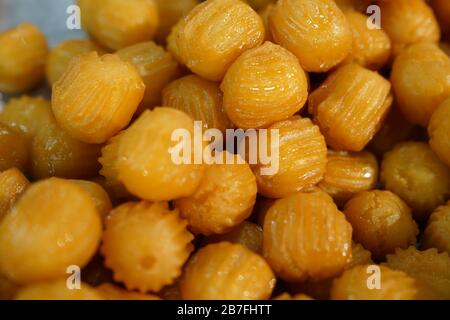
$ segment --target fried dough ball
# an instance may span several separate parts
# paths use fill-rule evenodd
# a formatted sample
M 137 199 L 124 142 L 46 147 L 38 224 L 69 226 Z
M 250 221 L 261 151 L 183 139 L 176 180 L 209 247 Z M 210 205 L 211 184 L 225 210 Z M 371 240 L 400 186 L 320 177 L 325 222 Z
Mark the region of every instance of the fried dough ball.
M 175 46 L 169 46 L 170 51 L 175 49 L 174 55 L 180 59 L 192 71 L 206 79 L 213 81 L 218 81 L 222 80 L 228 68 L 245 50 L 259 46 L 264 39 L 264 25 L 258 14 L 247 4 L 239 0 L 208 0 L 199 4 L 184 17 L 174 30 L 174 36 Z
M 145 85 L 136 68 L 131 64 L 121 60 L 118 56 L 109 54 L 99 57 L 95 51 L 84 55 L 75 57 L 71 61 L 61 77 L 53 86 L 52 101 L 52 109 L 59 125 L 74 138 L 86 143 L 99 144 L 104 143 L 128 125 L 143 97 L 145 89 Z
M 52 178 L 35 183 L 28 188 L 10 212 L 0 223 L 0 272 L 18 284 L 26 284 L 57 279 L 66 275 L 67 268 L 72 265 L 82 267 L 86 265 L 95 253 L 99 244 L 101 235 L 101 221 L 94 203 L 87 192 L 72 182 L 57 178 Z
M 224 110 L 233 123 L 237 126 L 244 129 L 259 128 L 265 128 L 278 121 L 285 120 L 300 110 L 306 102 L 308 93 L 308 85 L 306 76 L 296 57 L 287 50 L 270 42 L 266 42 L 261 46 L 244 52 L 229 68 L 221 85 L 224 96 Z
M 112 50 L 117 50 L 138 43 L 151 40 L 156 34 L 159 24 L 160 19 L 157 4 L 152 0 L 135 0 L 131 1 L 127 0 L 77 0 L 81 10 L 81 20 L 83 28 L 99 43 L 103 46 Z
M 29 23 L 23 23 L 13 28 L 0 33 L 0 92 L 12 94 L 22 93 L 34 88 L 44 80 L 45 74 L 45 63 L 48 52 L 47 41 L 44 34 L 35 26 Z
M 221 243 L 209 245 L 201 249 L 189 260 L 180 284 L 182 297 L 184 299 L 215 300 L 219 299 L 228 300 L 263 300 L 269 298 L 275 285 L 275 276 L 266 261 L 260 256 L 241 245 L 222 242 Z
M 395 253 L 387 256 L 387 261 L 386 265 L 391 268 L 402 271 L 426 284 L 437 294 L 439 299 L 450 299 L 450 258 L 447 252 L 443 253 L 438 253 L 437 249 L 429 249 L 424 251 L 420 251 L 413 247 L 406 249 L 397 249 Z
M 233 160 L 233 163 L 213 164 L 207 166 L 203 177 L 200 184 L 192 195 L 179 199 L 174 202 L 176 208 L 180 210 L 181 216 L 188 220 L 191 230 L 195 233 L 200 233 L 204 235 L 221 234 L 230 231 L 241 223 L 250 216 L 256 200 L 257 190 L 256 179 L 247 163 L 239 163 L 240 159 L 240 155 L 231 155 L 227 151 L 218 156 L 223 158 L 231 156 Z
M 329 75 L 324 83 L 309 96 L 309 110 L 314 116 L 314 120 L 319 126 L 326 139 L 328 145 L 336 150 L 361 151 L 369 143 L 380 127 L 389 110 L 392 103 L 390 92 L 391 86 L 389 82 L 377 73 L 364 68 L 356 64 L 349 64 L 341 67 Z
M 346 271 L 339 278 L 334 281 L 331 291 L 331 299 L 336 300 L 433 300 L 436 296 L 432 290 L 422 283 L 414 278 L 409 276 L 404 272 L 393 270 L 385 266 L 379 266 L 380 288 L 375 288 L 376 281 L 371 282 L 371 277 L 375 276 L 372 270 L 373 266 L 365 265 L 361 265 Z M 374 285 L 374 288 L 369 288 L 369 284 Z
M 371 153 L 363 151 L 361 152 L 350 152 L 329 150 L 327 156 L 327 163 L 326 172 L 323 179 L 318 185 L 318 187 L 329 194 L 334 200 L 338 206 L 342 206 L 353 196 L 359 192 L 370 190 L 375 188 L 378 180 L 378 164 L 377 160 Z
M 430 138 L 429 143 L 431 148 L 442 161 L 450 167 L 450 97 L 436 109 L 431 118 L 428 128 L 428 134 Z
M 263 255 L 279 277 L 290 282 L 297 282 L 311 279 L 322 280 L 338 275 L 350 263 L 352 248 L 352 227 L 345 219 L 344 214 L 337 209 L 330 196 L 319 189 L 308 193 L 301 192 L 275 202 L 269 210 L 265 218 L 263 230 Z
M 427 226 L 424 232 L 422 243 L 424 248 L 436 248 L 440 251 L 450 253 L 450 201 L 446 205 L 438 207 L 431 215 L 428 221 Z
M 193 236 L 186 229 L 187 223 L 178 217 L 178 212 L 170 210 L 167 203 L 163 202 L 153 203 L 143 201 L 126 203 L 114 209 L 109 216 L 106 222 L 106 227 L 103 237 L 102 253 L 105 258 L 105 265 L 113 270 L 115 280 L 124 283 L 128 290 L 139 290 L 142 294 L 149 291 L 157 292 L 166 285 L 170 285 L 181 273 L 181 268 L 194 248 L 191 243 Z
M 396 104 L 405 116 L 411 123 L 426 127 L 429 123 L 431 116 L 439 106 L 443 102 L 450 96 L 450 79 L 447 74 L 450 74 L 450 58 L 441 50 L 436 43 L 425 42 L 412 45 L 403 50 L 396 59 L 393 66 L 391 77 L 392 85 L 396 100 Z
M 359 193 L 352 198 L 345 206 L 344 213 L 347 219 L 351 223 L 353 230 L 353 238 L 359 243 L 372 252 L 375 258 L 382 259 L 386 254 L 394 252 L 396 248 L 406 248 L 410 245 L 415 244 L 419 229 L 412 217 L 411 211 L 404 201 L 390 191 L 373 190 Z
M 345 59 L 351 50 L 352 42 L 352 32 L 349 24 L 345 16 L 333 0 L 279 0 L 275 5 L 269 17 L 270 32 L 274 41 L 287 49 L 296 55 L 303 69 L 309 72 L 325 72 L 336 66 Z
M 403 49 L 409 45 L 427 41 L 438 42 L 440 38 L 440 31 L 438 23 L 434 15 L 432 10 L 424 0 L 396 0 L 394 1 L 378 1 L 377 5 L 380 7 L 381 15 L 381 25 L 383 29 L 390 37 L 392 44 L 392 59 L 394 59 Z
M 381 181 L 384 185 L 386 189 L 394 193 L 404 200 L 413 211 L 413 215 L 416 220 L 425 221 L 436 207 L 444 204 L 450 193 L 450 168 L 443 164 L 433 152 L 427 143 L 419 142 L 406 142 L 397 145 L 394 149 L 385 154 L 381 167 Z
M 118 152 L 118 174 L 119 179 L 131 193 L 143 199 L 154 201 L 167 201 L 189 196 L 194 193 L 201 181 L 205 168 L 204 164 L 196 164 L 195 154 L 199 154 L 199 149 L 189 141 L 176 142 L 179 140 L 173 138 L 173 133 L 180 132 L 183 139 L 187 133 L 192 138 L 194 134 L 194 122 L 188 115 L 181 111 L 171 108 L 164 107 L 144 112 L 124 133 L 120 140 L 120 144 Z M 176 152 L 179 145 L 188 147 L 189 151 L 183 152 Z

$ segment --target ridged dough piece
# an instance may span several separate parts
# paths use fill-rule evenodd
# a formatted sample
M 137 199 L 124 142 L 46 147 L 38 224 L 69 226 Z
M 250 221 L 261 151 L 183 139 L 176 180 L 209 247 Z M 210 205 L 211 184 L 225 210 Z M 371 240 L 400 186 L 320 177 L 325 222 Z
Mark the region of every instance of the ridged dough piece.
M 143 201 L 144 202 L 131 202 L 123 204 L 112 211 L 106 223 L 106 227 L 103 237 L 102 253 L 105 258 L 105 265 L 113 271 L 115 280 L 124 283 L 128 290 L 138 290 L 143 293 L 148 292 L 157 292 L 166 285 L 170 285 L 181 273 L 181 269 L 193 249 L 191 242 L 194 236 L 186 230 L 187 222 L 180 218 L 177 211 L 171 211 L 165 202 L 152 203 Z
M 112 195 L 117 199 L 125 199 L 131 196 L 130 194 L 123 184 L 119 179 L 119 168 L 118 170 L 119 155 L 120 139 L 124 136 L 124 131 L 121 132 L 109 140 L 106 145 L 102 148 L 101 153 L 101 157 L 99 158 L 99 162 L 102 166 L 99 173 L 105 178 L 105 186 Z
M 131 64 L 123 61 L 116 55 L 106 55 L 99 57 L 95 51 L 73 59 L 59 80 L 53 85 L 52 102 L 52 109 L 59 125 L 74 138 L 87 143 L 100 144 L 105 142 L 128 125 L 143 97 L 145 89 L 145 85 L 135 67 Z
M 421 282 L 403 272 L 394 270 L 384 266 L 379 266 L 380 270 L 380 289 L 369 289 L 368 283 L 370 277 L 376 275 L 371 270 L 369 265 L 360 265 L 346 271 L 339 278 L 334 281 L 331 291 L 331 299 L 336 300 L 431 300 L 437 297 L 434 292 Z
M 208 0 L 194 7 L 177 27 L 176 32 L 177 53 L 185 65 L 195 73 L 211 81 L 221 81 L 225 73 L 235 59 L 246 50 L 260 45 L 264 38 L 264 26 L 262 20 L 252 8 L 240 0 Z
M 235 125 L 241 128 L 248 129 L 266 128 L 273 123 L 286 119 L 302 109 L 307 99 L 308 92 L 308 85 L 306 75 L 295 56 L 285 49 L 270 42 L 265 42 L 262 46 L 246 51 L 229 68 L 221 85 L 221 89 L 224 93 L 224 109 L 228 116 Z
M 271 35 L 275 42 L 281 45 L 296 55 L 304 70 L 311 72 L 326 72 L 344 60 L 349 53 L 352 45 L 352 33 L 349 25 L 343 13 L 333 0 L 279 0 L 276 4 L 270 15 L 269 22 Z
M 356 64 L 349 64 L 341 67 L 329 75 L 323 84 L 309 96 L 309 110 L 314 116 L 314 120 L 319 126 L 329 146 L 337 150 L 360 151 L 369 143 L 380 127 L 389 110 L 392 103 L 391 88 L 390 82 L 377 73 L 364 68 Z
M 278 122 L 268 128 L 269 138 L 267 139 L 268 151 L 270 155 L 270 148 L 274 147 L 278 148 L 279 155 L 271 154 L 271 163 L 265 164 L 260 163 L 256 165 L 252 165 L 252 169 L 256 177 L 259 193 L 267 197 L 274 198 L 282 198 L 291 195 L 296 192 L 308 189 L 314 186 L 324 177 L 327 163 L 327 150 L 325 140 L 318 127 L 312 123 L 309 118 L 302 118 L 298 116 L 294 116 L 286 120 Z M 279 144 L 270 138 L 271 130 L 278 130 L 279 134 Z
M 145 93 L 139 108 L 138 112 L 160 105 L 162 100 L 162 89 L 173 80 L 177 78 L 178 72 L 178 64 L 171 54 L 162 47 L 152 42 L 144 42 L 128 47 L 124 48 L 116 52 L 116 53 L 121 59 L 134 65 L 138 71 L 145 85 Z
M 260 256 L 241 245 L 222 242 L 221 243 L 209 245 L 199 250 L 190 260 L 187 265 L 180 284 L 182 297 L 183 299 L 194 300 L 262 300 L 269 298 L 275 285 L 275 276 L 266 261 Z
M 223 94 L 220 88 L 219 84 L 209 81 L 195 75 L 190 75 L 178 79 L 166 86 L 163 91 L 163 105 L 181 110 L 187 113 L 196 121 L 202 121 L 202 127 L 220 129 L 224 134 L 226 129 L 230 129 L 234 127 L 233 123 L 228 118 L 223 108 Z
M 374 155 L 366 151 L 358 152 L 350 152 L 329 150 L 327 156 L 327 163 L 326 172 L 323 179 L 317 186 L 329 194 L 334 200 L 339 207 L 345 204 L 351 197 L 359 192 L 374 189 L 378 180 L 378 162 Z
M 353 34 L 353 44 L 350 53 L 344 61 L 344 63 L 355 62 L 362 66 L 373 70 L 377 70 L 384 66 L 390 57 L 391 51 L 391 42 L 387 34 L 383 30 L 379 28 L 364 14 L 349 9 L 348 11 L 344 12 Z
M 290 282 L 297 282 L 311 279 L 320 280 L 329 278 L 340 274 L 351 261 L 352 249 L 352 227 L 345 219 L 343 213 L 338 210 L 331 198 L 321 190 L 308 193 L 298 193 L 286 198 L 276 201 L 269 210 L 266 216 L 263 229 L 263 255 L 280 278 Z
M 27 178 L 23 175 L 21 171 L 16 168 L 12 168 L 7 170 L 0 173 L 0 221 L 8 212 L 23 193 L 30 183 Z

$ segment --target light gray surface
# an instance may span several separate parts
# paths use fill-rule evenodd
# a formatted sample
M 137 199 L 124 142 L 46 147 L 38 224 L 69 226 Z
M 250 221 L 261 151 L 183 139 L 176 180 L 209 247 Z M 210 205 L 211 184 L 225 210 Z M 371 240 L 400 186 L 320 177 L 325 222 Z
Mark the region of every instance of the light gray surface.
M 66 22 L 69 16 L 66 12 L 70 5 L 74 4 L 75 0 L 0 0 L 0 30 L 4 30 L 25 21 L 30 22 L 38 26 L 47 36 L 50 46 L 53 46 L 65 39 L 72 38 L 79 38 L 84 36 L 82 30 L 69 30 L 66 26 Z
M 67 10 L 69 6 L 74 4 L 76 0 L 0 0 L 0 31 L 3 31 L 23 22 L 30 22 L 38 26 L 44 32 L 51 48 L 65 39 L 80 38 L 86 37 L 82 30 L 71 30 L 66 27 L 66 22 L 69 17 Z M 29 94 L 32 95 L 40 95 L 49 98 L 50 93 L 48 87 L 44 86 L 43 87 Z M 0 96 L 0 108 L 3 100 L 7 101 L 9 96 Z

